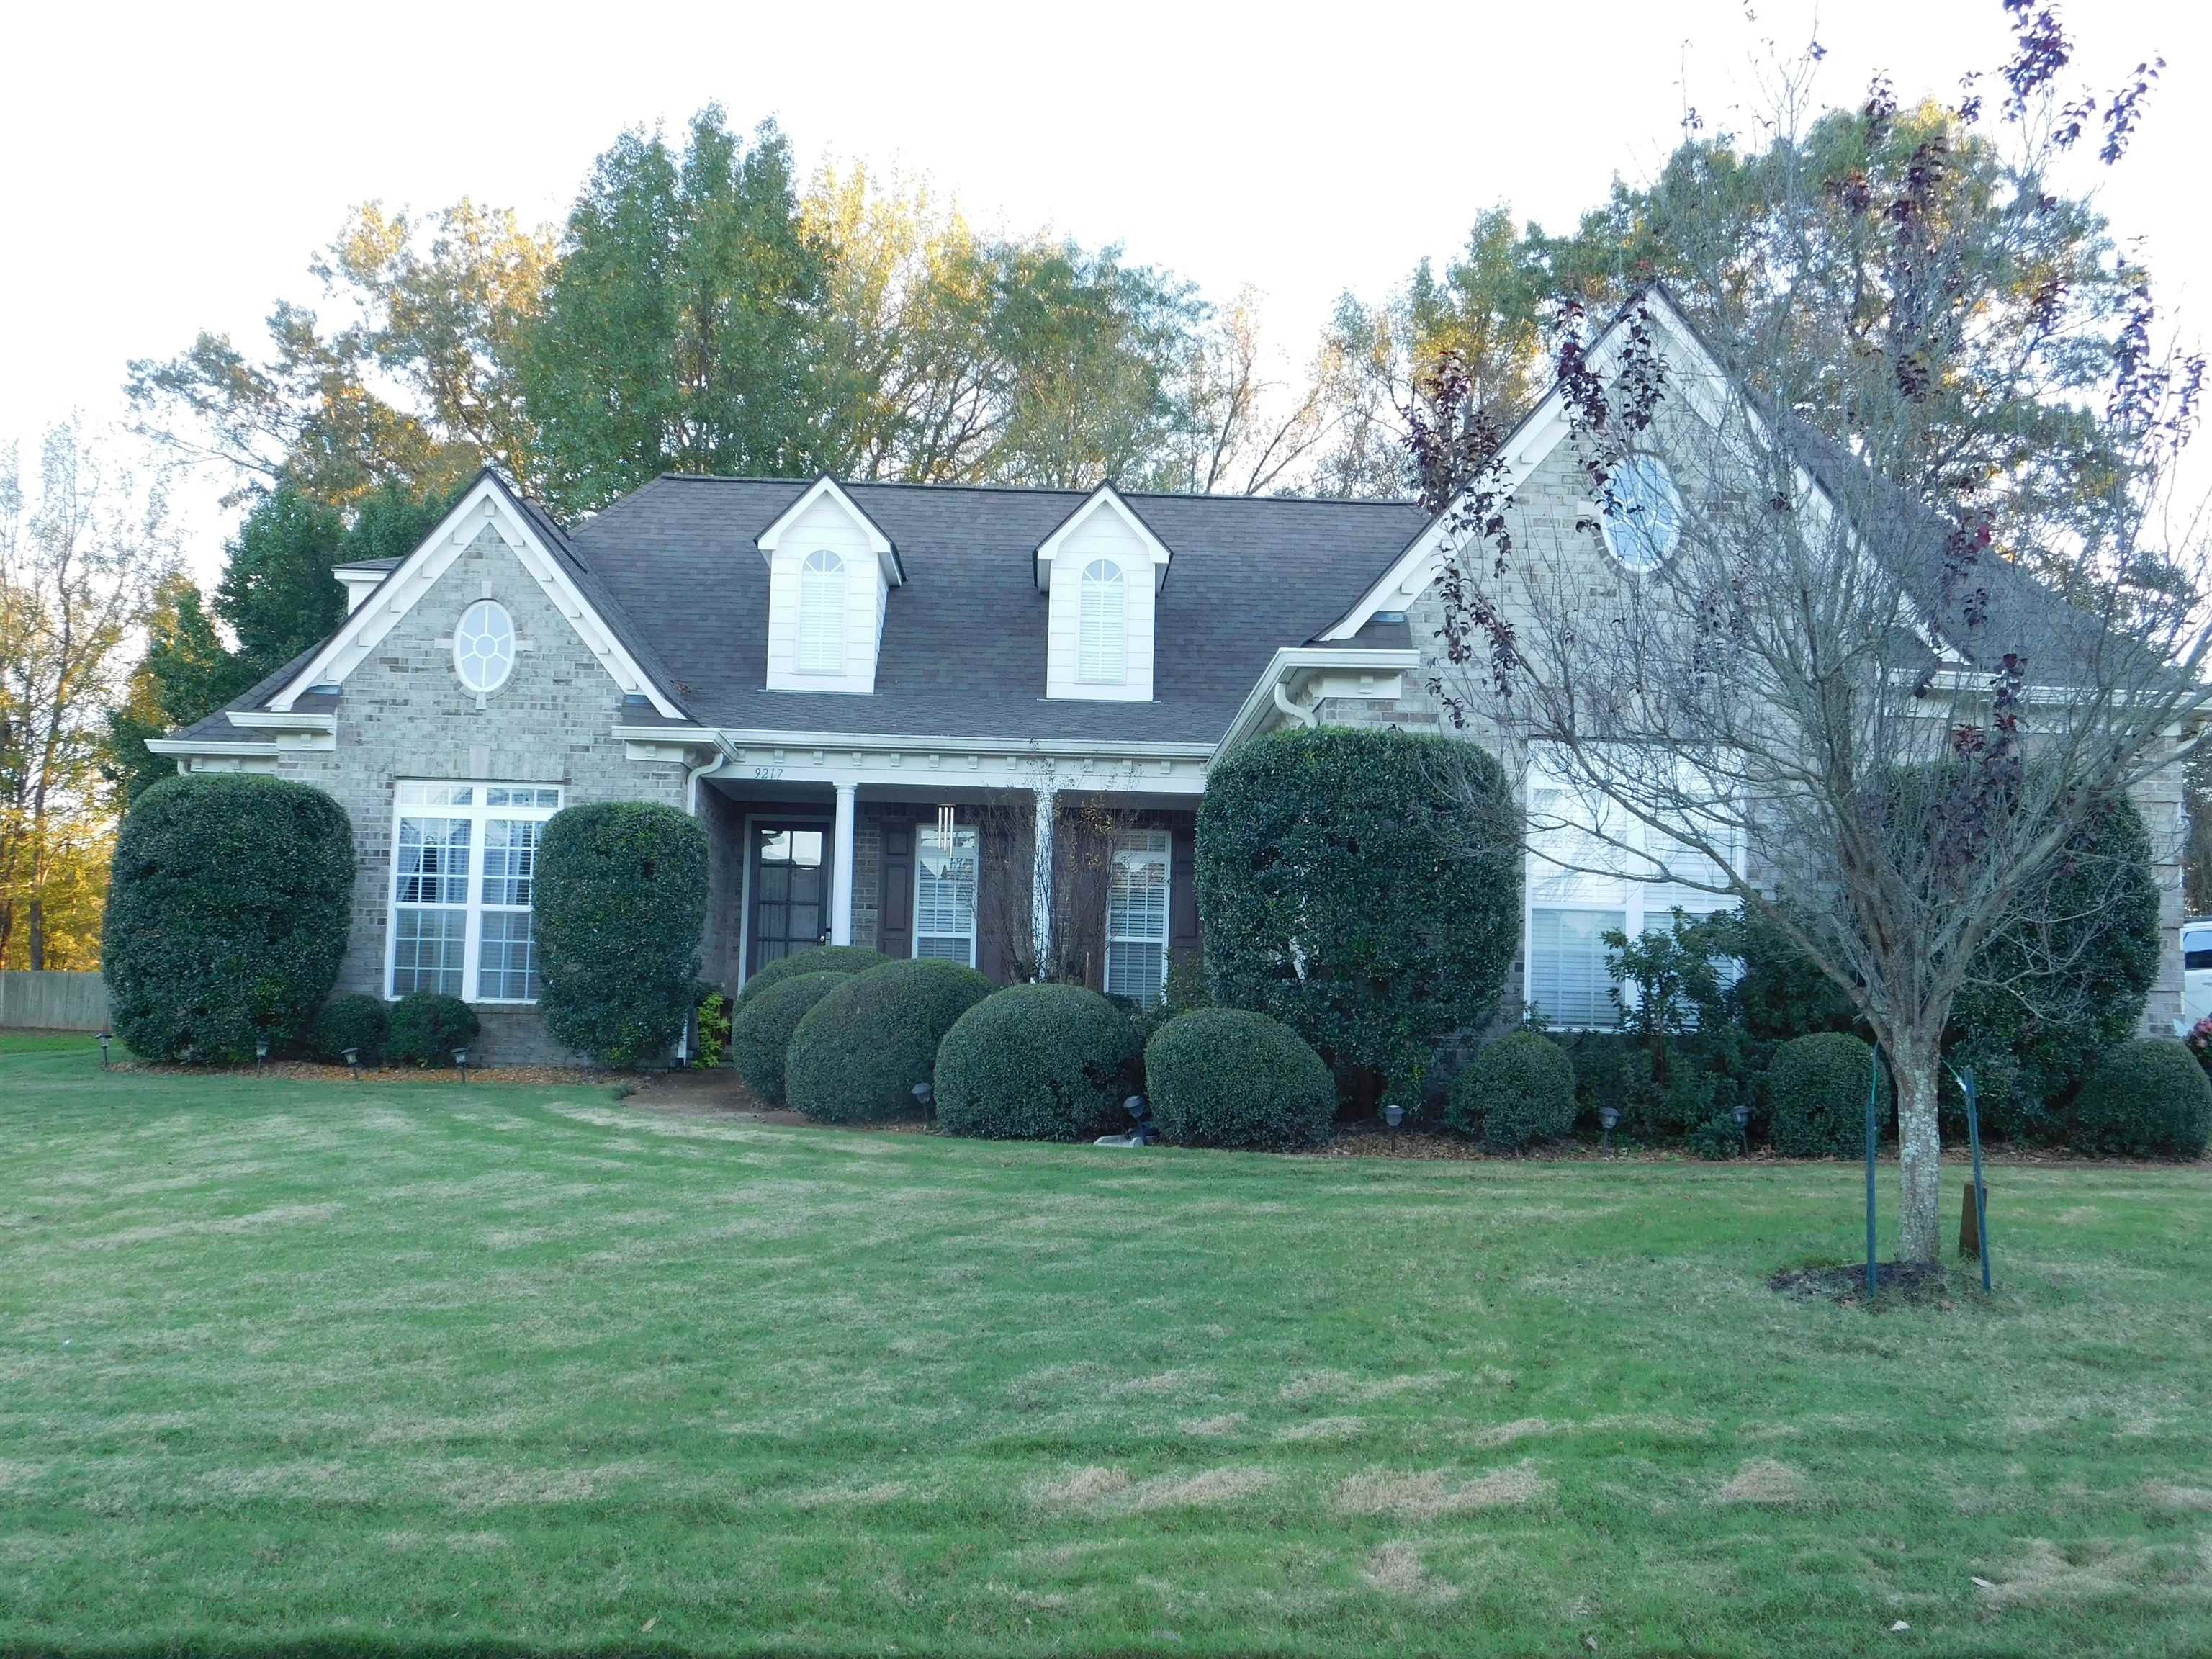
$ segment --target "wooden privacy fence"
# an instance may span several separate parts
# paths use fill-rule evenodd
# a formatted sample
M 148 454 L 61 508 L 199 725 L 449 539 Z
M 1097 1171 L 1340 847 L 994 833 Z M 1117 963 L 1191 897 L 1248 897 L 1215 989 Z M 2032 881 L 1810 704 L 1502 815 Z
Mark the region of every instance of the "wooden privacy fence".
M 101 973 L 96 971 L 0 970 L 0 1029 L 64 1030 L 96 1031 L 106 1028 L 110 1013 Z

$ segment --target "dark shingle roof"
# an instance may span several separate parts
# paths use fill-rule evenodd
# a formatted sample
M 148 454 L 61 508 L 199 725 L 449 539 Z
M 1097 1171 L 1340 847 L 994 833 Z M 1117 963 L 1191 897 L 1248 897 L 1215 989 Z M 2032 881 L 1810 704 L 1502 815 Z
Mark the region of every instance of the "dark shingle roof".
M 1304 643 L 1342 613 L 1385 568 L 1425 520 L 1411 503 L 1128 494 L 1130 504 L 1175 556 L 1158 603 L 1152 702 L 1096 702 L 1044 698 L 1048 596 L 1035 586 L 1035 550 L 1090 492 L 871 483 L 842 486 L 898 547 L 908 581 L 889 597 L 873 696 L 765 690 L 768 574 L 755 537 L 810 486 L 806 481 L 728 479 L 672 475 L 654 480 L 569 532 L 575 550 L 629 618 L 645 618 L 688 706 L 705 723 L 736 728 L 925 736 L 1212 743 L 1219 738 L 1275 649 Z

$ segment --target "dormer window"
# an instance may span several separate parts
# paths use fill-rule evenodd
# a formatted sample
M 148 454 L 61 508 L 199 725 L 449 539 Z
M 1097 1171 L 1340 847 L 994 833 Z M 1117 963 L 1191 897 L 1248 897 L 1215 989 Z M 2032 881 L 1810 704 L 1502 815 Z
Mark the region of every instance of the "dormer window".
M 809 553 L 802 566 L 799 580 L 798 665 L 802 673 L 836 674 L 844 672 L 845 576 L 843 561 L 836 553 L 824 550 Z
M 1120 566 L 1109 560 L 1091 562 L 1083 572 L 1079 598 L 1079 678 L 1086 683 L 1119 684 L 1126 678 L 1126 586 Z

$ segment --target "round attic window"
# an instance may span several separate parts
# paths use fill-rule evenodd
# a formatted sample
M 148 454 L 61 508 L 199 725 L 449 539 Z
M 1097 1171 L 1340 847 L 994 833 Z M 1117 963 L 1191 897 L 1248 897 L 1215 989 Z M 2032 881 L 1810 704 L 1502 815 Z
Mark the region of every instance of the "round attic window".
M 497 690 L 511 674 L 516 654 L 516 635 L 512 617 L 501 605 L 489 599 L 474 602 L 465 612 L 454 635 L 454 661 L 458 676 L 467 690 L 480 694 Z
M 1652 570 L 1665 560 L 1679 542 L 1683 514 L 1681 500 L 1665 464 L 1654 455 L 1632 456 L 1612 474 L 1609 500 L 1601 517 L 1601 529 L 1609 550 L 1624 566 L 1635 572 Z

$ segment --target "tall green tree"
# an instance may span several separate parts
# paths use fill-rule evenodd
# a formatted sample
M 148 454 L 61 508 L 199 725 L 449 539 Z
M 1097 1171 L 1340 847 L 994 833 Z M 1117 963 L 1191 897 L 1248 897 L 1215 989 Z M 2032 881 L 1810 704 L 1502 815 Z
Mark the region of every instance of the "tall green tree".
M 102 768 L 115 811 L 125 811 L 151 784 L 175 773 L 174 762 L 149 750 L 146 743 L 220 708 L 248 684 L 207 610 L 201 592 L 188 574 L 179 571 L 164 579 L 156 589 L 146 624 L 147 648 L 126 680 L 121 701 L 107 711 Z
M 255 502 L 226 549 L 226 566 L 214 590 L 213 611 L 232 631 L 237 643 L 233 656 L 245 684 L 261 678 L 331 632 L 344 614 L 343 595 L 331 574 L 347 530 L 339 511 L 314 501 L 289 485 L 281 487 Z
M 746 140 L 729 130 L 720 106 L 710 106 L 693 118 L 680 153 L 659 132 L 629 131 L 599 157 L 568 220 L 560 265 L 522 342 L 521 386 L 538 421 L 541 488 L 551 504 L 569 512 L 591 511 L 664 470 L 778 476 L 805 473 L 819 464 L 808 370 L 823 313 L 828 252 L 801 224 L 790 146 L 771 122 Z

